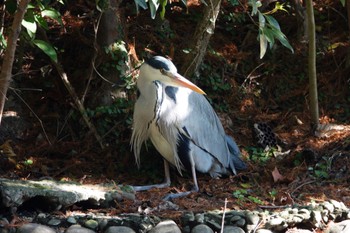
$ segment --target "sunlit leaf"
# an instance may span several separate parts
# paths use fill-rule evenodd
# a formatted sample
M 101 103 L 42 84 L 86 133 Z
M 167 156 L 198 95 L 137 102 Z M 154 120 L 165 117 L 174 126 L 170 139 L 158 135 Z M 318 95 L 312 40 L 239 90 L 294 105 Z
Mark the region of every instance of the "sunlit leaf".
M 3 34 L 0 34 L 0 47 L 1 49 L 5 49 L 7 46 L 7 42 L 4 37 Z
M 148 6 L 146 1 L 144 0 L 134 0 L 137 7 L 138 6 L 139 6 L 145 10 L 148 9 Z
M 347 0 L 340 0 L 341 3 L 343 7 L 345 7 L 346 1 Z
M 42 17 L 46 17 L 45 16 L 55 20 L 61 24 L 61 25 L 63 24 L 62 19 L 60 14 L 57 10 L 53 9 L 46 9 L 41 12 Z
M 259 34 L 260 48 L 260 58 L 261 60 L 264 56 L 266 52 L 267 48 L 268 41 L 265 35 L 265 33 L 264 35 L 261 31 Z
M 49 28 L 47 23 L 45 19 L 40 15 L 35 15 L 35 20 L 43 29 L 48 30 Z
M 264 16 L 259 10 L 258 14 L 259 22 L 259 28 L 261 29 L 265 27 L 265 25 L 266 21 Z
M 58 59 L 57 60 L 57 55 L 56 51 L 52 46 L 52 45 L 44 41 L 40 40 L 34 40 L 33 43 L 39 48 L 55 62 L 57 63 Z
M 160 13 L 161 19 L 164 19 L 166 10 L 167 0 L 159 0 L 160 4 L 162 8 Z
M 249 0 L 249 3 L 252 7 L 252 13 L 251 14 L 252 16 L 256 14 L 258 10 L 257 9 L 256 1 L 254 0 Z
M 29 166 L 34 164 L 34 163 L 32 159 L 28 159 L 23 162 L 24 164 L 25 165 Z
M 155 19 L 157 10 L 159 8 L 159 4 L 158 0 L 149 0 L 149 4 L 151 13 L 151 18 L 154 19 Z
M 31 38 L 34 38 L 35 32 L 36 34 L 37 26 L 35 20 L 35 18 L 32 10 L 28 10 L 26 16 L 25 14 L 25 18 L 22 21 L 22 27 L 23 25 L 26 29 L 28 33 Z

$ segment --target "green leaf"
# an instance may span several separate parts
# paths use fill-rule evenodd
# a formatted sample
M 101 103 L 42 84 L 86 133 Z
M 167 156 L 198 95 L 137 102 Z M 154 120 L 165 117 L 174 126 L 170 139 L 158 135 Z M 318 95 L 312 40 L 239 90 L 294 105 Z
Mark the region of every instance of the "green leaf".
M 262 29 L 262 34 L 264 34 L 265 35 L 267 40 L 270 44 L 270 49 L 273 46 L 274 42 L 274 35 L 271 29 L 270 29 L 266 27 Z
M 280 31 L 281 31 L 280 26 L 279 24 L 275 18 L 269 15 L 264 15 L 270 25 L 271 26 L 275 28 Z
M 41 13 L 42 17 L 46 17 L 45 16 L 55 20 L 61 24 L 62 26 L 63 24 L 62 19 L 60 14 L 57 10 L 48 8 L 48 9 L 43 10 Z
M 0 33 L 0 49 L 6 49 L 7 45 L 7 42 L 4 37 L 3 34 Z
M 43 29 L 48 30 L 49 28 L 47 23 L 45 19 L 40 15 L 35 15 L 35 20 Z
M 141 7 L 145 10 L 149 8 L 148 7 L 147 4 L 145 0 L 134 0 L 136 5 L 136 6 L 140 6 Z
M 347 0 L 340 0 L 341 3 L 343 7 L 345 7 L 346 1 Z
M 259 1 L 253 0 L 249 0 L 248 4 L 252 6 L 252 12 L 251 14 L 252 16 L 257 14 L 258 13 L 258 9 L 261 5 L 261 2 Z
M 162 8 L 160 14 L 162 20 L 163 20 L 165 15 L 166 9 L 167 8 L 165 8 L 167 4 L 167 0 L 159 0 L 160 4 Z
M 33 39 L 35 35 L 37 29 L 37 25 L 36 24 L 34 15 L 32 10 L 28 10 L 26 15 L 22 22 L 22 27 L 23 25 L 26 29 L 30 37 Z
M 259 28 L 261 29 L 265 27 L 266 25 L 266 21 L 264 16 L 259 10 L 258 14 L 259 22 Z
M 44 41 L 40 40 L 34 40 L 33 43 L 47 55 L 55 62 L 57 63 L 58 62 L 56 50 L 52 47 L 52 45 Z
M 264 56 L 267 50 L 267 47 L 268 41 L 265 34 L 263 34 L 259 29 L 259 33 L 260 49 L 260 58 L 261 60 Z
M 154 19 L 155 19 L 157 10 L 159 8 L 159 4 L 158 0 L 149 0 L 149 4 L 151 13 L 151 18 Z
M 278 39 L 281 43 L 281 44 L 290 50 L 291 50 L 292 53 L 294 53 L 294 50 L 288 41 L 286 37 L 280 30 L 273 29 L 271 30 L 277 40 Z

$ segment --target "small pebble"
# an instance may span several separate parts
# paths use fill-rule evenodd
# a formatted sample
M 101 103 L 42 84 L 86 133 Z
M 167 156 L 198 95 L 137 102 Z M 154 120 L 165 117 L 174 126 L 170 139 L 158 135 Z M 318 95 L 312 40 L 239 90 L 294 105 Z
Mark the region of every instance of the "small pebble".
M 96 220 L 90 219 L 86 221 L 85 220 L 84 226 L 88 228 L 93 230 L 97 229 L 98 225 L 98 222 Z

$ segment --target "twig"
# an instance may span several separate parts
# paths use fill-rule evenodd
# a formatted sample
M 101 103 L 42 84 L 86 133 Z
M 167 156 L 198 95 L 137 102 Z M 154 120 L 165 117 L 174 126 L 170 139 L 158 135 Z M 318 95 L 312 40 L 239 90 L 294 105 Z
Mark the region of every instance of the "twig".
M 310 184 L 316 182 L 316 180 L 313 180 L 303 183 L 294 189 L 290 194 L 292 196 L 295 191 L 296 191 L 305 185 Z
M 9 89 L 13 91 L 13 92 L 27 107 L 32 113 L 36 119 L 37 119 L 40 124 L 46 139 L 51 146 L 52 144 L 47 134 L 42 121 L 39 117 L 29 105 L 17 92 L 15 89 L 10 87 Z
M 224 231 L 225 216 L 227 205 L 227 198 L 225 198 L 224 207 L 222 219 L 221 226 L 221 231 L 219 232 L 223 233 Z
M 78 97 L 73 87 L 70 83 L 66 74 L 60 64 L 53 62 L 59 75 L 61 78 L 65 86 L 72 98 L 76 107 L 77 107 L 83 118 L 86 124 L 90 130 L 94 135 L 97 141 L 99 142 L 101 149 L 104 149 L 104 146 L 102 140 L 95 127 L 92 123 L 90 119 L 87 114 L 84 106 Z

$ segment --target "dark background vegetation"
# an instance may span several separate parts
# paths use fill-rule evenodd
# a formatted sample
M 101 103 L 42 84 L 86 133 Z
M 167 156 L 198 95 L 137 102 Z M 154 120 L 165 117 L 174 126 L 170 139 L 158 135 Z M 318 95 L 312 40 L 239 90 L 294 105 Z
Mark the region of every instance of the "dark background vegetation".
M 349 176 L 350 142 L 348 127 L 350 114 L 350 71 L 349 26 L 346 7 L 342 6 L 341 1 L 318 0 L 314 1 L 317 47 L 317 72 L 321 123 L 343 125 L 344 131 L 337 130 L 321 137 L 315 137 L 310 128 L 310 112 L 308 98 L 307 52 L 308 48 L 291 2 L 285 1 L 287 11 L 278 11 L 273 14 L 294 49 L 294 54 L 278 42 L 260 60 L 257 21 L 256 17 L 250 18 L 250 9 L 246 2 L 231 1 L 222 1 L 214 33 L 211 38 L 204 60 L 197 73 L 188 77 L 202 88 L 223 122 L 228 134 L 233 136 L 241 148 L 243 157 L 249 166 L 248 170 L 235 177 L 212 181 L 206 174 L 199 177 L 200 193 L 174 201 L 184 209 L 204 210 L 222 207 L 226 197 L 229 201 L 228 208 L 254 208 L 258 205 L 280 205 L 334 199 L 350 204 Z M 142 184 L 159 182 L 163 179 L 162 160 L 150 144 L 142 153 L 141 170 L 137 169 L 129 143 L 131 132 L 133 107 L 136 97 L 135 83 L 137 76 L 137 68 L 145 57 L 157 54 L 169 56 L 181 71 L 197 24 L 206 5 L 196 1 L 188 1 L 188 8 L 176 1 L 168 4 L 164 21 L 158 16 L 152 20 L 149 10 L 142 10 L 137 14 L 134 1 L 121 1 L 113 14 L 119 17 L 102 17 L 94 1 L 68 1 L 63 4 L 53 1 L 48 4 L 62 15 L 62 25 L 48 17 L 48 30 L 38 29 L 36 38 L 48 41 L 57 51 L 58 61 L 85 107 L 88 116 L 102 138 L 103 150 L 83 120 L 74 103 L 74 98 L 67 90 L 50 58 L 31 42 L 22 29 L 16 52 L 12 80 L 8 93 L 0 133 L 1 144 L 0 165 L 0 176 L 17 179 L 38 179 L 44 177 L 88 183 L 100 183 L 113 181 L 117 184 Z M 282 152 L 290 150 L 286 155 L 274 156 L 275 149 L 266 151 L 258 145 L 253 132 L 253 124 L 267 122 L 277 135 Z M 173 169 L 173 183 L 171 188 L 164 190 L 154 190 L 137 194 L 138 200 L 149 200 L 152 206 L 157 204 L 164 193 L 189 188 L 191 180 L 186 173 L 183 178 Z M 1 14 L 3 18 L 3 35 L 6 40 L 14 14 L 5 10 Z M 120 212 L 132 212 L 137 210 L 138 202 L 119 206 L 113 211 Z M 276 1 L 266 5 L 264 11 L 274 9 Z M 0 52 L 0 61 L 4 55 L 3 47 Z M 277 173 L 281 178 L 274 182 Z

